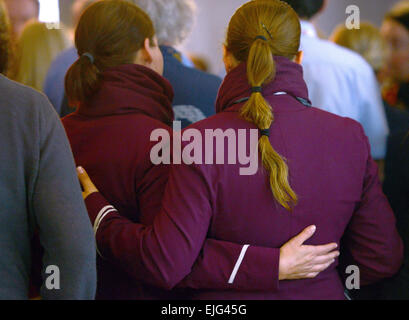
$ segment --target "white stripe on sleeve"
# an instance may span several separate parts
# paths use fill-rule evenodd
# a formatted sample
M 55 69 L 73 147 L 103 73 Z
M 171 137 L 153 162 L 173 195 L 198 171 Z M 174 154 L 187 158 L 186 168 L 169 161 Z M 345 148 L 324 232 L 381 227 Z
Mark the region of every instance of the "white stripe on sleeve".
M 234 281 L 237 273 L 242 262 L 244 258 L 245 254 L 247 250 L 250 245 L 244 245 L 242 249 L 238 259 L 235 265 L 231 275 L 228 282 L 229 284 L 233 284 Z
M 98 224 L 98 222 L 101 217 L 105 212 L 106 211 L 110 209 L 111 209 L 115 208 L 111 205 L 110 205 L 103 207 L 99 212 L 94 222 L 93 228 L 94 230 L 94 234 L 96 234 L 96 227 Z
M 103 214 L 100 218 L 98 222 L 95 227 L 95 236 L 96 236 L 99 226 L 102 221 L 108 213 L 112 212 L 116 212 L 117 210 L 115 208 L 111 208 L 113 209 L 110 209 Z

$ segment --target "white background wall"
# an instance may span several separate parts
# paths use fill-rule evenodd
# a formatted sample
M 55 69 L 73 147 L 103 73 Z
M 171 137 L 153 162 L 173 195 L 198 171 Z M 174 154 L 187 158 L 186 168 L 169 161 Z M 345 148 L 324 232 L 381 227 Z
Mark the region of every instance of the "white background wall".
M 190 36 L 181 47 L 182 49 L 205 57 L 210 63 L 212 72 L 219 73 L 224 68 L 221 61 L 222 51 L 222 47 L 228 23 L 231 17 L 239 6 L 247 2 L 247 0 L 195 0 L 198 7 L 198 14 L 196 24 Z M 361 19 L 380 25 L 385 12 L 399 0 L 328 0 L 326 11 L 316 19 L 316 25 L 325 36 L 330 35 L 335 26 L 345 22 L 346 16 L 345 11 L 347 6 L 353 4 L 359 6 L 361 10 Z M 73 0 L 60 0 L 62 19 L 65 23 L 70 23 L 70 6 Z

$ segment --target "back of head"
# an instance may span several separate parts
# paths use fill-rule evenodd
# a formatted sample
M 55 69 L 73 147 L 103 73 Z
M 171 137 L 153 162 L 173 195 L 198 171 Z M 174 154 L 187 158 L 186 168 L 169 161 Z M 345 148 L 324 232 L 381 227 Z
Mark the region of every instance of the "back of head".
M 98 90 L 100 86 L 101 73 L 110 68 L 125 64 L 133 63 L 135 59 L 137 51 L 142 48 L 146 38 L 153 40 L 155 33 L 152 22 L 147 14 L 138 7 L 128 2 L 120 0 L 107 0 L 105 1 L 98 1 L 87 8 L 81 17 L 76 30 L 75 37 L 75 43 L 79 57 L 67 72 L 65 83 L 67 96 L 71 105 L 75 105 L 92 97 Z
M 48 29 L 45 23 L 41 23 L 36 21 L 32 21 L 27 23 L 17 43 L 16 61 L 15 70 L 13 70 L 12 78 L 19 82 L 32 87 L 38 90 L 41 90 L 49 67 L 58 54 L 68 47 L 69 43 L 63 31 L 58 29 Z
M 395 17 L 404 15 L 409 14 L 409 0 L 403 0 L 394 5 L 390 11 L 386 14 L 386 18 L 395 16 Z
M 11 49 L 11 32 L 8 17 L 7 11 L 5 6 L 3 0 L 0 0 L 0 73 L 6 73 L 8 69 Z
M 362 22 L 359 29 L 348 30 L 344 24 L 339 25 L 335 30 L 331 37 L 331 40 L 339 45 L 350 49 L 360 54 L 372 67 L 377 72 L 383 67 L 385 54 L 385 43 L 378 28 L 370 23 Z
M 311 20 L 316 14 L 320 12 L 323 7 L 325 3 L 325 0 L 283 0 L 291 6 L 301 19 Z
M 297 14 L 285 2 L 277 0 L 260 0 L 247 3 L 238 9 L 230 21 L 227 33 L 226 48 L 238 62 L 247 62 L 247 77 L 251 87 L 258 87 L 274 80 L 276 68 L 273 56 L 281 56 L 291 59 L 299 52 L 301 29 Z M 276 200 L 289 211 L 292 204 L 297 203 L 297 197 L 288 182 L 288 168 L 285 162 L 277 152 L 273 149 L 267 136 L 262 136 L 259 143 L 259 147 L 263 164 L 269 173 L 272 192 Z M 260 92 L 254 92 L 248 101 L 243 107 L 240 113 L 243 118 L 253 123 L 261 130 L 269 129 L 274 119 L 271 107 Z
M 385 16 L 381 30 L 382 35 L 387 44 L 387 48 L 385 68 L 385 74 L 390 77 L 391 82 L 404 83 L 409 82 L 409 0 L 398 2 Z
M 181 43 L 190 33 L 193 27 L 195 14 L 196 10 L 196 6 L 193 0 L 127 0 L 138 6 L 148 14 L 152 20 L 155 28 L 158 41 L 160 45 L 166 45 L 173 46 Z
M 409 1 L 405 0 L 398 3 L 386 14 L 385 19 L 391 19 L 396 21 L 400 23 L 409 31 Z

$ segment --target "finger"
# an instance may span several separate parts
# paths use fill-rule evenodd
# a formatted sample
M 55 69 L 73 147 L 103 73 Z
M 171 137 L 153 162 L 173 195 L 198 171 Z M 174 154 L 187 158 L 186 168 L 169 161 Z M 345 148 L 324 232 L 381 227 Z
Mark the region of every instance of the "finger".
M 333 253 L 323 256 L 316 257 L 312 260 L 310 266 L 319 265 L 325 264 L 337 259 L 339 255 L 340 254 L 334 253 Z
M 315 273 L 320 273 L 325 270 L 335 262 L 335 259 L 334 259 L 330 261 L 329 262 L 324 264 L 316 265 L 312 268 L 311 268 L 310 272 Z
M 301 278 L 305 278 L 309 275 L 313 273 L 320 273 L 325 270 L 330 266 L 336 261 L 336 259 L 332 259 L 324 263 L 312 263 L 307 266 L 303 266 L 305 267 L 301 270 L 300 269 L 298 273 L 299 274 L 293 275 Z
M 96 188 L 90 177 L 89 177 L 87 172 L 85 171 L 83 167 L 78 167 L 77 169 L 78 179 L 79 179 L 83 189 L 84 189 L 84 193 L 88 194 L 96 191 Z
M 306 274 L 304 278 L 311 279 L 316 278 L 318 276 L 319 272 L 314 272 Z
M 306 276 L 306 274 L 317 272 L 321 272 L 325 270 L 337 260 L 334 258 L 330 258 L 332 259 L 326 259 L 321 262 L 316 260 L 312 261 L 307 265 L 304 265 L 302 269 L 299 270 L 299 274 L 301 274 L 304 276 Z
M 333 260 L 339 257 L 340 254 L 339 251 L 335 251 L 328 254 L 315 257 L 312 261 L 313 264 L 321 264 L 328 263 L 328 262 Z
M 84 184 L 83 180 L 84 180 L 82 168 L 81 167 L 77 167 L 76 169 L 77 173 L 77 176 L 79 180 L 80 184 L 82 188 L 83 191 L 84 189 Z
M 90 191 L 91 189 L 95 188 L 95 187 L 92 182 L 87 173 L 82 167 L 77 167 L 77 174 L 81 184 L 84 190 L 84 192 Z
M 300 246 L 307 240 L 312 237 L 316 230 L 316 226 L 314 225 L 306 228 L 299 234 L 290 240 L 290 242 L 292 242 L 297 245 Z
M 306 249 L 311 250 L 311 253 L 316 256 L 323 255 L 325 255 L 335 250 L 339 246 L 335 243 L 331 243 L 329 244 L 317 246 L 304 246 Z

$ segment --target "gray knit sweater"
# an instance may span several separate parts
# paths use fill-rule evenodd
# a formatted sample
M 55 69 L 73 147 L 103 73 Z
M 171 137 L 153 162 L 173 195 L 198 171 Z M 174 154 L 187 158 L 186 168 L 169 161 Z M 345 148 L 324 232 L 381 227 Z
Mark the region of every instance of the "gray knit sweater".
M 76 175 L 74 161 L 66 135 L 57 114 L 45 96 L 29 88 L 15 83 L 0 74 L 0 299 L 27 299 L 31 260 L 30 244 L 35 228 L 39 230 L 40 241 L 44 249 L 43 266 L 43 285 L 41 289 L 42 299 L 94 299 L 96 284 L 95 246 L 92 228 L 82 199 L 80 186 Z

